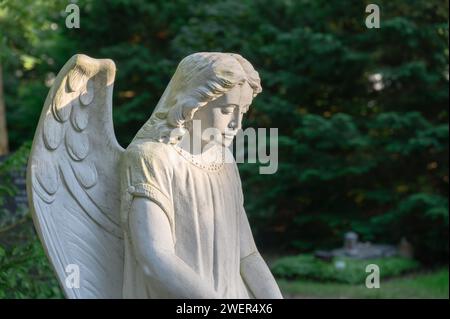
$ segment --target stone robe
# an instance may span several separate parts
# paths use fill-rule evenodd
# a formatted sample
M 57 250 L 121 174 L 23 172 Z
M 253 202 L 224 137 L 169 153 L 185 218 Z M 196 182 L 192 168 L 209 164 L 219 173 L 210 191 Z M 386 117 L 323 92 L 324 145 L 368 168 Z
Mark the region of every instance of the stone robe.
M 247 288 L 240 274 L 240 237 L 241 227 L 249 227 L 243 204 L 242 188 L 236 162 L 226 163 L 222 161 L 207 163 L 176 146 L 148 140 L 139 139 L 132 142 L 124 154 L 121 165 L 121 201 L 125 233 L 124 298 L 176 298 L 158 287 L 157 283 L 144 274 L 143 269 L 136 256 L 129 232 L 128 220 L 132 199 L 136 197 L 144 197 L 159 205 L 166 216 L 170 226 L 175 245 L 175 254 L 188 265 L 223 298 L 246 298 L 253 297 Z

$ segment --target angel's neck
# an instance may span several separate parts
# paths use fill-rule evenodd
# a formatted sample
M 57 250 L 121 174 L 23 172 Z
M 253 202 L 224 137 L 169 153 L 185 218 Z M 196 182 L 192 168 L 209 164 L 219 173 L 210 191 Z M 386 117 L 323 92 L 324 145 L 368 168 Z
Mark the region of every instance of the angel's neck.
M 208 141 L 202 140 L 201 137 L 196 135 L 191 132 L 188 131 L 181 139 L 177 146 L 193 155 L 200 155 L 204 153 L 209 149 L 215 145 L 212 143 L 208 143 Z

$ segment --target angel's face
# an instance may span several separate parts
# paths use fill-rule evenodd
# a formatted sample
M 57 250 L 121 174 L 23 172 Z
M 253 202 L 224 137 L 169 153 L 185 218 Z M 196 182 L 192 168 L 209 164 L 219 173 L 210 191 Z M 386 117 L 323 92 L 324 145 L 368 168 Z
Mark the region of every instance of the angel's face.
M 227 147 L 232 143 L 233 139 L 241 127 L 242 117 L 248 109 L 252 101 L 253 95 L 253 90 L 246 81 L 244 84 L 235 86 L 229 91 L 215 100 L 210 102 L 195 112 L 193 120 L 199 120 L 201 125 L 201 137 L 193 131 L 193 135 L 201 139 L 204 144 L 214 140 Z

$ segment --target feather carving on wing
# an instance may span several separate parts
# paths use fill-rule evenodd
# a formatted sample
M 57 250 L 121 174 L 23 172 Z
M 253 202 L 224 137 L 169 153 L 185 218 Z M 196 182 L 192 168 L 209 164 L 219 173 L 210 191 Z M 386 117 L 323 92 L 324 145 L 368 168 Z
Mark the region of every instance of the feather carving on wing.
M 55 270 L 67 298 L 122 298 L 123 264 L 123 242 L 119 216 L 120 202 L 118 164 L 124 150 L 118 143 L 114 133 L 112 119 L 112 96 L 115 73 L 114 63 L 110 60 L 97 60 L 84 55 L 75 55 L 66 64 L 57 76 L 45 102 L 34 139 L 28 167 L 27 180 L 29 199 L 34 222 L 47 254 Z

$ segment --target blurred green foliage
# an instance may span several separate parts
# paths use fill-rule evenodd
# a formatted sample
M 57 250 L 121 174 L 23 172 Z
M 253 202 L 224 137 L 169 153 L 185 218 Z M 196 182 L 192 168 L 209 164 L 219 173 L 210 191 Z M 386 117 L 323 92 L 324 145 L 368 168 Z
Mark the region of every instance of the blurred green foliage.
M 335 257 L 332 263 L 320 260 L 309 254 L 303 254 L 301 255 L 285 257 L 281 258 L 274 263 L 271 268 L 272 272 L 277 278 L 301 280 L 309 279 L 318 281 L 337 282 L 352 284 L 364 284 L 369 273 L 366 272 L 366 265 L 374 264 L 378 266 L 380 271 L 380 278 L 384 279 L 416 270 L 420 267 L 418 262 L 410 259 L 399 257 L 394 257 L 362 260 L 343 257 Z
M 63 298 L 62 291 L 59 286 L 53 271 L 44 253 L 42 246 L 34 233 L 30 220 L 25 225 L 21 236 L 23 241 L 14 240 L 14 246 L 10 245 L 3 247 L 0 241 L 0 299 L 5 298 Z M 2 235 L 0 239 L 4 239 Z
M 256 164 L 244 164 L 240 166 L 246 200 L 245 205 L 258 242 L 265 249 L 303 252 L 315 249 L 340 246 L 343 233 L 349 230 L 357 231 L 363 240 L 397 243 L 404 236 L 413 244 L 417 256 L 426 263 L 448 262 L 448 92 L 448 0 L 410 1 L 375 1 L 381 7 L 381 29 L 365 28 L 365 7 L 370 1 L 354 0 L 336 1 L 314 0 L 233 0 L 193 2 L 185 0 L 162 1 L 118 0 L 103 1 L 81 0 L 77 2 L 81 11 L 81 29 L 66 29 L 64 11 L 67 1 L 2 1 L 0 8 L 0 25 L 1 61 L 3 65 L 10 144 L 15 148 L 32 138 L 51 78 L 74 53 L 83 53 L 100 58 L 112 58 L 118 67 L 114 95 L 114 123 L 119 141 L 125 146 L 151 113 L 181 58 L 196 51 L 236 51 L 251 61 L 262 77 L 263 93 L 256 98 L 244 126 L 279 128 L 279 169 L 275 175 L 260 175 Z

